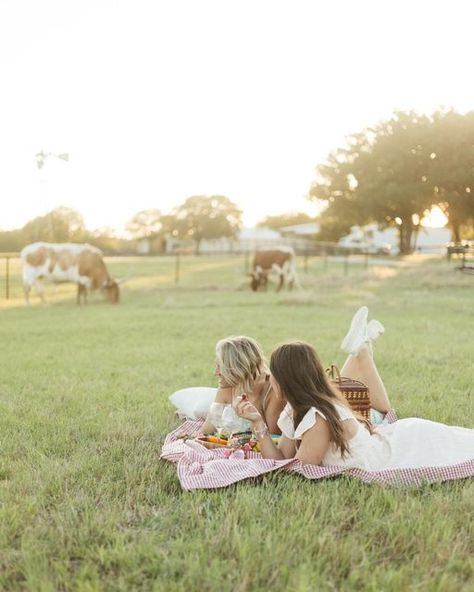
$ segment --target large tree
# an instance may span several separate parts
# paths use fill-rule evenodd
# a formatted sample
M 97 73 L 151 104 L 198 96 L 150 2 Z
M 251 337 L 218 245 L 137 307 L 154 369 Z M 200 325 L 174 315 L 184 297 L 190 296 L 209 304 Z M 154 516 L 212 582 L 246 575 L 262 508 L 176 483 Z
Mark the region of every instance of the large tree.
M 0 251 L 17 252 L 29 243 L 39 240 L 49 242 L 88 242 L 110 253 L 127 253 L 133 251 L 131 241 L 116 237 L 113 229 L 105 229 L 90 231 L 85 228 L 81 214 L 74 210 L 64 207 L 60 207 L 43 216 L 39 216 L 29 221 L 21 228 L 10 231 L 0 232 Z
M 126 229 L 134 240 L 148 239 L 150 246 L 150 252 L 163 252 L 167 234 L 169 234 L 170 216 L 161 214 L 160 210 L 152 208 L 140 211 L 126 224 Z
M 196 253 L 199 253 L 200 244 L 203 239 L 209 239 L 225 237 L 235 237 L 241 226 L 241 210 L 229 198 L 219 195 L 203 196 L 205 195 L 191 196 L 173 212 L 173 218 L 171 222 L 173 234 L 181 238 L 189 238 L 194 240 L 196 244 Z
M 302 212 L 289 212 L 291 213 L 280 214 L 282 215 L 268 216 L 264 218 L 264 219 L 257 223 L 257 227 L 264 227 L 268 228 L 277 229 L 287 226 L 291 226 L 313 222 L 314 218 L 307 214 Z
M 126 229 L 134 239 L 152 238 L 157 236 L 163 229 L 162 215 L 159 209 L 147 209 L 141 211 L 134 215 L 132 219 L 126 224 Z
M 85 234 L 85 228 L 84 221 L 81 214 L 75 210 L 65 207 L 58 207 L 45 215 L 36 217 L 25 225 L 21 231 L 24 239 L 25 244 L 29 242 L 40 240 L 50 242 L 56 242 L 83 241 Z
M 349 138 L 348 146 L 332 153 L 324 164 L 318 167 L 318 177 L 311 189 L 311 198 L 324 200 L 329 204 L 321 219 L 323 234 L 328 228 L 347 228 L 354 224 L 376 222 L 383 226 L 396 225 L 399 230 L 400 253 L 409 253 L 414 244 L 414 237 L 424 213 L 434 204 L 443 204 L 454 231 L 459 217 L 464 223 L 472 214 L 472 175 L 474 163 L 473 154 L 474 137 L 471 124 L 472 114 L 461 116 L 457 114 L 441 112 L 429 117 L 410 112 L 396 112 L 392 118 Z M 463 132 L 456 133 L 455 127 L 462 127 L 459 117 L 467 125 Z
M 0 253 L 11 252 L 17 252 L 21 250 L 26 244 L 22 233 L 20 229 L 14 229 L 16 230 L 4 231 L 0 231 Z
M 452 230 L 454 240 L 460 241 L 463 228 L 471 227 L 470 233 L 472 237 L 474 224 L 474 111 L 463 115 L 452 111 L 444 113 L 436 113 L 433 119 L 433 144 L 428 175 L 428 179 L 433 189 L 435 202 L 443 211 L 448 219 L 448 223 Z

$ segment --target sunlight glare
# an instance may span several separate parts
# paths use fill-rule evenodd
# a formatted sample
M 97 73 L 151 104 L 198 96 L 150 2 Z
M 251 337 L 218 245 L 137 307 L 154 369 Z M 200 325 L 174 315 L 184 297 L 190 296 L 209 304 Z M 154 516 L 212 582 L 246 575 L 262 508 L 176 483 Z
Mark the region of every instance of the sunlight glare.
M 441 209 L 437 206 L 433 206 L 430 210 L 426 210 L 425 215 L 422 220 L 421 223 L 422 226 L 434 228 L 440 228 L 444 227 L 447 223 L 448 219 Z

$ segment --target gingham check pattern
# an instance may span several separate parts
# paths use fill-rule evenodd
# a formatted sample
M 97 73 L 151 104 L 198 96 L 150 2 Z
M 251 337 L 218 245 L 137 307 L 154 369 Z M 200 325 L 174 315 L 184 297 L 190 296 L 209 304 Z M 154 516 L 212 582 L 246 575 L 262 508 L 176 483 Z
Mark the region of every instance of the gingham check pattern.
M 198 434 L 203 422 L 188 420 L 167 436 L 162 449 L 161 458 L 176 463 L 178 478 L 184 490 L 219 488 L 227 486 L 244 479 L 255 478 L 272 471 L 279 470 L 296 473 L 308 479 L 318 479 L 332 477 L 342 474 L 359 479 L 367 483 L 376 483 L 395 486 L 417 486 L 428 483 L 474 477 L 474 458 L 459 464 L 440 467 L 389 469 L 377 471 L 368 471 L 363 469 L 328 466 L 305 465 L 294 459 L 277 460 L 263 459 L 259 453 L 250 452 L 246 460 L 233 457 L 226 458 L 224 449 L 207 449 L 196 441 L 180 439 L 180 435 L 185 434 L 191 437 Z M 398 419 L 393 409 L 385 416 L 390 424 Z

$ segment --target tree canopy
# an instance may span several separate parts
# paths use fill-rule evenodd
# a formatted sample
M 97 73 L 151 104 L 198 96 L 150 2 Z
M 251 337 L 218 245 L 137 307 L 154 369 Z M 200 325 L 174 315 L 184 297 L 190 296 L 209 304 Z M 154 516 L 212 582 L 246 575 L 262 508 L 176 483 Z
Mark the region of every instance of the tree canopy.
M 111 229 L 102 229 L 98 231 L 91 231 L 86 228 L 81 214 L 75 210 L 65 207 L 58 207 L 44 215 L 33 218 L 21 228 L 9 231 L 0 231 L 0 252 L 18 252 L 29 243 L 40 241 L 61 243 L 66 242 L 87 242 L 109 252 L 121 253 L 131 251 L 132 242 L 116 237 Z
M 241 226 L 241 210 L 229 198 L 219 195 L 197 195 L 189 198 L 174 210 L 171 222 L 173 235 L 182 238 L 193 239 L 196 243 L 196 253 L 199 253 L 200 242 L 204 239 L 209 239 L 225 237 L 235 237 Z
M 328 206 L 321 216 L 322 238 L 335 239 L 348 230 L 351 225 L 375 222 L 382 226 L 396 225 L 399 229 L 400 253 L 408 253 L 412 249 L 414 236 L 425 213 L 434 205 L 439 205 L 445 213 L 454 236 L 459 240 L 462 226 L 474 225 L 474 111 L 463 116 L 453 111 L 441 111 L 430 117 L 412 112 L 397 112 L 389 119 L 350 137 L 347 146 L 334 151 L 317 170 L 318 175 L 310 190 L 311 199 L 326 200 Z
M 25 225 L 22 230 L 22 234 L 26 242 L 42 241 L 62 243 L 60 242 L 83 241 L 86 231 L 84 221 L 81 214 L 75 210 L 65 207 L 59 207 L 44 215 L 36 217 Z
M 126 229 L 134 239 L 151 238 L 158 236 L 163 229 L 162 215 L 160 210 L 152 208 L 140 211 L 126 224 Z
M 170 236 L 195 240 L 197 253 L 202 239 L 208 238 L 235 237 L 241 227 L 241 210 L 228 197 L 217 195 L 209 196 L 192 196 L 170 213 L 164 214 L 153 208 L 137 212 L 129 222 L 126 227 L 133 239 L 118 238 L 112 229 L 93 231 L 86 229 L 81 213 L 66 207 L 59 207 L 44 215 L 36 217 L 19 229 L 8 231 L 0 231 L 0 252 L 18 252 L 27 244 L 36 241 L 55 242 L 88 242 L 108 252 L 120 253 L 134 251 L 136 247 L 134 240 L 145 238 L 152 240 L 152 251 L 163 251 L 166 238 Z
M 301 224 L 309 223 L 315 220 L 308 214 L 301 212 L 289 212 L 291 213 L 280 214 L 282 215 L 268 216 L 264 218 L 264 219 L 257 223 L 257 227 L 263 227 L 275 229 L 275 230 L 286 226 L 291 226 Z

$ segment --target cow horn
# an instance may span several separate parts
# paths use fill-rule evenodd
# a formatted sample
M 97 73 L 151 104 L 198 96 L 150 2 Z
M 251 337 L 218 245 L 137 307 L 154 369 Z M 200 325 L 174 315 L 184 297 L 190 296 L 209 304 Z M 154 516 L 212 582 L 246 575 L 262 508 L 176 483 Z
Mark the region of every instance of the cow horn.
M 129 265 L 125 276 L 121 278 L 117 278 L 113 280 L 119 285 L 122 284 L 126 282 L 134 276 L 133 271 L 133 267 L 130 265 Z
M 129 275 L 122 278 L 115 278 L 115 280 L 114 281 L 119 285 L 124 283 L 128 281 L 133 276 Z

